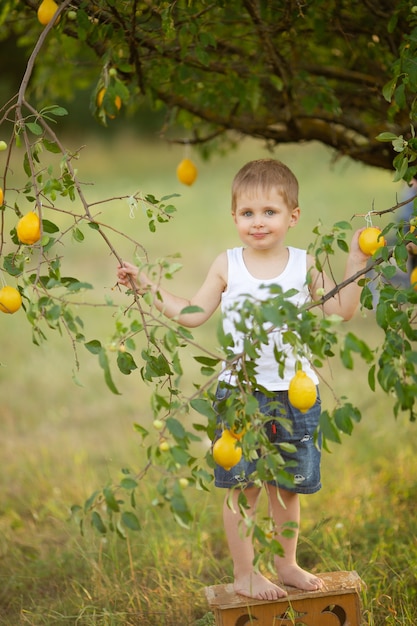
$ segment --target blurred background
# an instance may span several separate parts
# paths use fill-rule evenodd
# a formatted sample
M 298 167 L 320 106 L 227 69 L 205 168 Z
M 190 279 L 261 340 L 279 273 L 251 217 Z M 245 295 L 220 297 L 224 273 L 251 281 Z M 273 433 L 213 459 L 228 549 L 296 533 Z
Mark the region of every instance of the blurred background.
M 133 424 L 150 425 L 149 391 L 137 371 L 124 377 L 112 362 L 112 373 L 121 395 L 113 395 L 107 388 L 96 358 L 81 347 L 78 351 L 79 369 L 75 366 L 74 353 L 67 336 L 52 331 L 43 345 L 33 345 L 31 328 L 22 309 L 14 315 L 0 316 L 0 420 L 1 426 L 0 535 L 0 624 L 136 624 L 152 624 L 178 624 L 179 606 L 168 606 L 178 594 L 182 575 L 191 583 L 182 590 L 188 594 L 188 624 L 204 613 L 204 600 L 191 599 L 197 587 L 229 579 L 231 572 L 221 528 L 219 493 L 191 495 L 197 518 L 191 532 L 177 527 L 158 509 L 152 509 L 153 485 L 145 482 L 142 493 L 144 531 L 130 539 L 128 556 L 109 539 L 105 541 L 87 530 L 84 538 L 69 518 L 71 505 L 83 503 L 95 489 L 120 478 L 121 467 L 142 467 L 144 452 Z M 86 198 L 94 207 L 95 218 L 111 227 L 112 244 L 123 259 L 132 260 L 136 247 L 117 232 L 130 234 L 145 249 L 150 261 L 179 254 L 183 268 L 168 286 L 183 296 L 191 296 L 202 282 L 213 258 L 225 248 L 239 245 L 230 213 L 230 184 L 235 173 L 247 160 L 272 156 L 286 162 L 300 181 L 301 222 L 289 235 L 289 244 L 305 248 L 314 241 L 313 229 L 320 221 L 329 229 L 337 220 L 351 221 L 353 230 L 365 225 L 364 218 L 353 216 L 394 206 L 402 188 L 392 182 L 392 173 L 369 168 L 344 158 L 336 159 L 330 150 L 317 144 L 289 145 L 270 151 L 254 140 L 236 140 L 236 150 L 204 160 L 196 150 L 163 140 L 159 133 L 161 118 L 144 110 L 131 119 L 123 112 L 104 129 L 89 114 L 90 85 L 66 105 L 70 115 L 56 128 L 70 152 L 81 149 L 76 165 Z M 398 600 L 391 612 L 383 590 L 395 567 L 388 561 L 396 544 L 398 555 L 404 548 L 411 570 L 416 558 L 396 516 L 415 484 L 415 427 L 406 416 L 393 417 L 391 398 L 369 389 L 364 367 L 359 360 L 351 373 L 340 366 L 337 359 L 326 369 L 322 386 L 323 403 L 331 410 L 338 395 L 345 395 L 362 410 L 363 420 L 341 446 L 333 446 L 323 459 L 323 491 L 304 502 L 301 554 L 315 570 L 357 568 L 361 577 L 373 579 L 366 605 L 370 624 L 380 623 L 373 612 L 384 602 L 383 613 L 400 612 Z M 111 298 L 117 306 L 127 306 L 131 300 L 115 289 L 117 263 L 101 239 L 84 228 L 85 242 L 69 242 L 63 253 L 68 273 L 94 285 L 94 291 L 82 297 L 81 306 L 86 319 L 85 336 L 111 345 L 117 308 L 91 306 Z M 174 218 L 151 234 L 141 204 L 133 215 L 126 197 L 139 192 L 160 197 L 178 193 L 171 201 L 177 208 Z M 0 99 L 3 103 L 16 91 L 25 65 L 10 41 L 2 42 Z M 375 347 L 381 339 L 372 312 L 359 312 L 348 326 Z M 176 177 L 176 166 L 186 153 L 198 166 L 199 176 L 192 187 L 181 186 Z M 197 342 L 213 347 L 218 315 L 203 327 L 194 331 Z M 12 179 L 16 189 L 24 180 L 19 150 L 13 152 Z M 341 280 L 345 256 L 341 251 L 334 260 L 335 277 Z M 397 588 L 410 591 L 410 583 L 395 572 Z M 127 617 L 126 606 L 142 618 Z M 187 355 L 191 378 L 193 349 Z M 401 620 L 386 623 L 408 623 L 402 612 Z M 157 605 L 160 617 L 151 616 Z M 22 203 L 22 213 L 31 207 Z

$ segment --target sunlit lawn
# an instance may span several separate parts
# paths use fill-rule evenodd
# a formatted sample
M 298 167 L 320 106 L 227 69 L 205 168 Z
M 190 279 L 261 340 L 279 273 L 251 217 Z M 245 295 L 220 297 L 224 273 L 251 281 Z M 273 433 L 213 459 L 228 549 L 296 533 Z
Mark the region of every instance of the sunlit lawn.
M 105 541 L 88 529 L 83 537 L 69 518 L 70 505 L 83 502 L 94 490 L 119 477 L 121 467 L 141 466 L 144 453 L 132 423 L 149 423 L 148 391 L 137 372 L 125 377 L 113 367 L 114 380 L 122 395 L 114 395 L 108 390 L 95 357 L 79 347 L 79 371 L 68 338 L 53 332 L 42 346 L 34 346 L 24 312 L 1 318 L 0 412 L 2 431 L 0 494 L 0 624 L 96 624 L 192 625 L 208 611 L 201 590 L 204 586 L 230 580 L 232 571 L 222 531 L 219 493 L 193 493 L 196 520 L 189 532 L 177 526 L 168 512 L 152 506 L 152 480 L 144 481 L 140 503 L 142 532 L 131 535 L 127 543 L 110 537 Z M 326 370 L 322 391 L 325 404 L 333 405 L 333 393 L 347 396 L 362 409 L 363 421 L 341 447 L 333 445 L 323 460 L 323 491 L 304 500 L 300 560 L 316 571 L 354 568 L 369 586 L 363 597 L 365 624 L 415 624 L 417 550 L 414 507 L 416 486 L 415 427 L 403 416 L 394 420 L 391 399 L 369 390 L 361 362 L 349 373 L 336 363 Z M 200 177 L 192 188 L 181 187 L 175 177 L 175 168 L 183 153 L 183 147 L 142 143 L 138 138 L 125 136 L 114 141 L 81 138 L 79 144 L 86 144 L 76 165 L 89 202 L 134 195 L 137 191 L 159 197 L 177 192 L 181 197 L 171 199 L 178 209 L 174 220 L 150 234 L 141 203 L 132 218 L 127 198 L 96 204 L 97 219 L 131 236 L 145 247 L 150 260 L 180 252 L 184 268 L 175 278 L 175 291 L 191 296 L 215 255 L 224 249 L 239 244 L 230 215 L 230 184 L 235 171 L 249 159 L 270 156 L 259 143 L 247 142 L 233 154 L 204 162 L 195 155 Z M 332 164 L 330 152 L 308 145 L 283 147 L 273 154 L 291 166 L 301 182 L 302 223 L 290 233 L 290 244 L 305 247 L 313 240 L 312 229 L 320 219 L 328 228 L 336 221 L 394 205 L 398 190 L 388 173 L 371 170 L 344 160 Z M 116 262 L 103 242 L 85 228 L 86 240 L 63 251 L 67 273 L 96 285 L 96 292 L 81 299 L 92 304 L 102 303 L 107 296 L 127 305 L 126 297 L 114 290 Z M 80 305 L 80 314 L 86 315 L 86 337 L 111 343 L 115 309 Z M 365 319 L 359 312 L 351 326 L 374 345 L 380 337 L 370 313 Z M 108 231 L 121 258 L 132 259 L 134 245 L 113 231 Z M 218 317 L 194 333 L 199 342 L 211 346 Z M 363 217 L 351 220 L 354 228 L 364 225 Z M 341 262 L 335 261 L 335 270 L 340 278 Z

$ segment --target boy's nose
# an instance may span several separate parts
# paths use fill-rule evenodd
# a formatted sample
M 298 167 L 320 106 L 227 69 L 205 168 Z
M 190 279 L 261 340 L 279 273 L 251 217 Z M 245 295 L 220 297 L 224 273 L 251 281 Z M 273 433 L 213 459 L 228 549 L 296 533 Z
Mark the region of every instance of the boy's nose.
M 253 223 L 254 227 L 259 228 L 263 226 L 263 221 L 262 216 L 256 216 L 254 217 L 254 221 Z

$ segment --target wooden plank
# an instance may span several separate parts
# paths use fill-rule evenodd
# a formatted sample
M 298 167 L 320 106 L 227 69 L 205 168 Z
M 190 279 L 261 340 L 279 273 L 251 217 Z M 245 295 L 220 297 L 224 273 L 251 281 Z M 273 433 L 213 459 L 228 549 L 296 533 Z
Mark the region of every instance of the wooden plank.
M 357 573 L 354 571 L 346 572 L 326 572 L 318 575 L 324 582 L 325 587 L 321 590 L 308 592 L 299 590 L 286 586 L 287 596 L 273 601 L 259 600 L 245 597 L 235 593 L 232 584 L 216 585 L 205 588 L 206 597 L 216 619 L 216 626 L 249 626 L 255 624 L 259 626 L 290 626 L 294 624 L 301 624 L 305 626 L 360 626 L 360 604 L 359 591 L 364 585 Z
M 277 583 L 288 592 L 288 596 L 277 600 L 273 602 L 286 602 L 290 599 L 293 600 L 306 598 L 348 594 L 354 592 L 359 592 L 364 585 L 356 571 L 338 571 L 316 574 L 323 580 L 325 587 L 317 591 L 303 591 Z M 235 593 L 233 587 L 233 583 L 211 586 L 205 588 L 205 592 L 207 600 L 210 606 L 220 608 L 226 608 L 252 605 L 267 604 L 271 602 L 267 600 L 260 600 L 249 598 Z

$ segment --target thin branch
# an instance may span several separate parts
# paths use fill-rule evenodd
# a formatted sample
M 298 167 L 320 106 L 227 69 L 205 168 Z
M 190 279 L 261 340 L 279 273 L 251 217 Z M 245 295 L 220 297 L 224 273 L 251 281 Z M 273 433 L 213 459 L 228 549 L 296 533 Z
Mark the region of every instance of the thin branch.
M 354 214 L 351 219 L 358 217 L 376 216 L 380 216 L 384 215 L 388 213 L 392 213 L 401 207 L 406 205 L 413 201 L 417 197 L 417 193 L 404 201 L 398 203 L 392 207 L 380 211 L 372 210 L 364 214 Z

